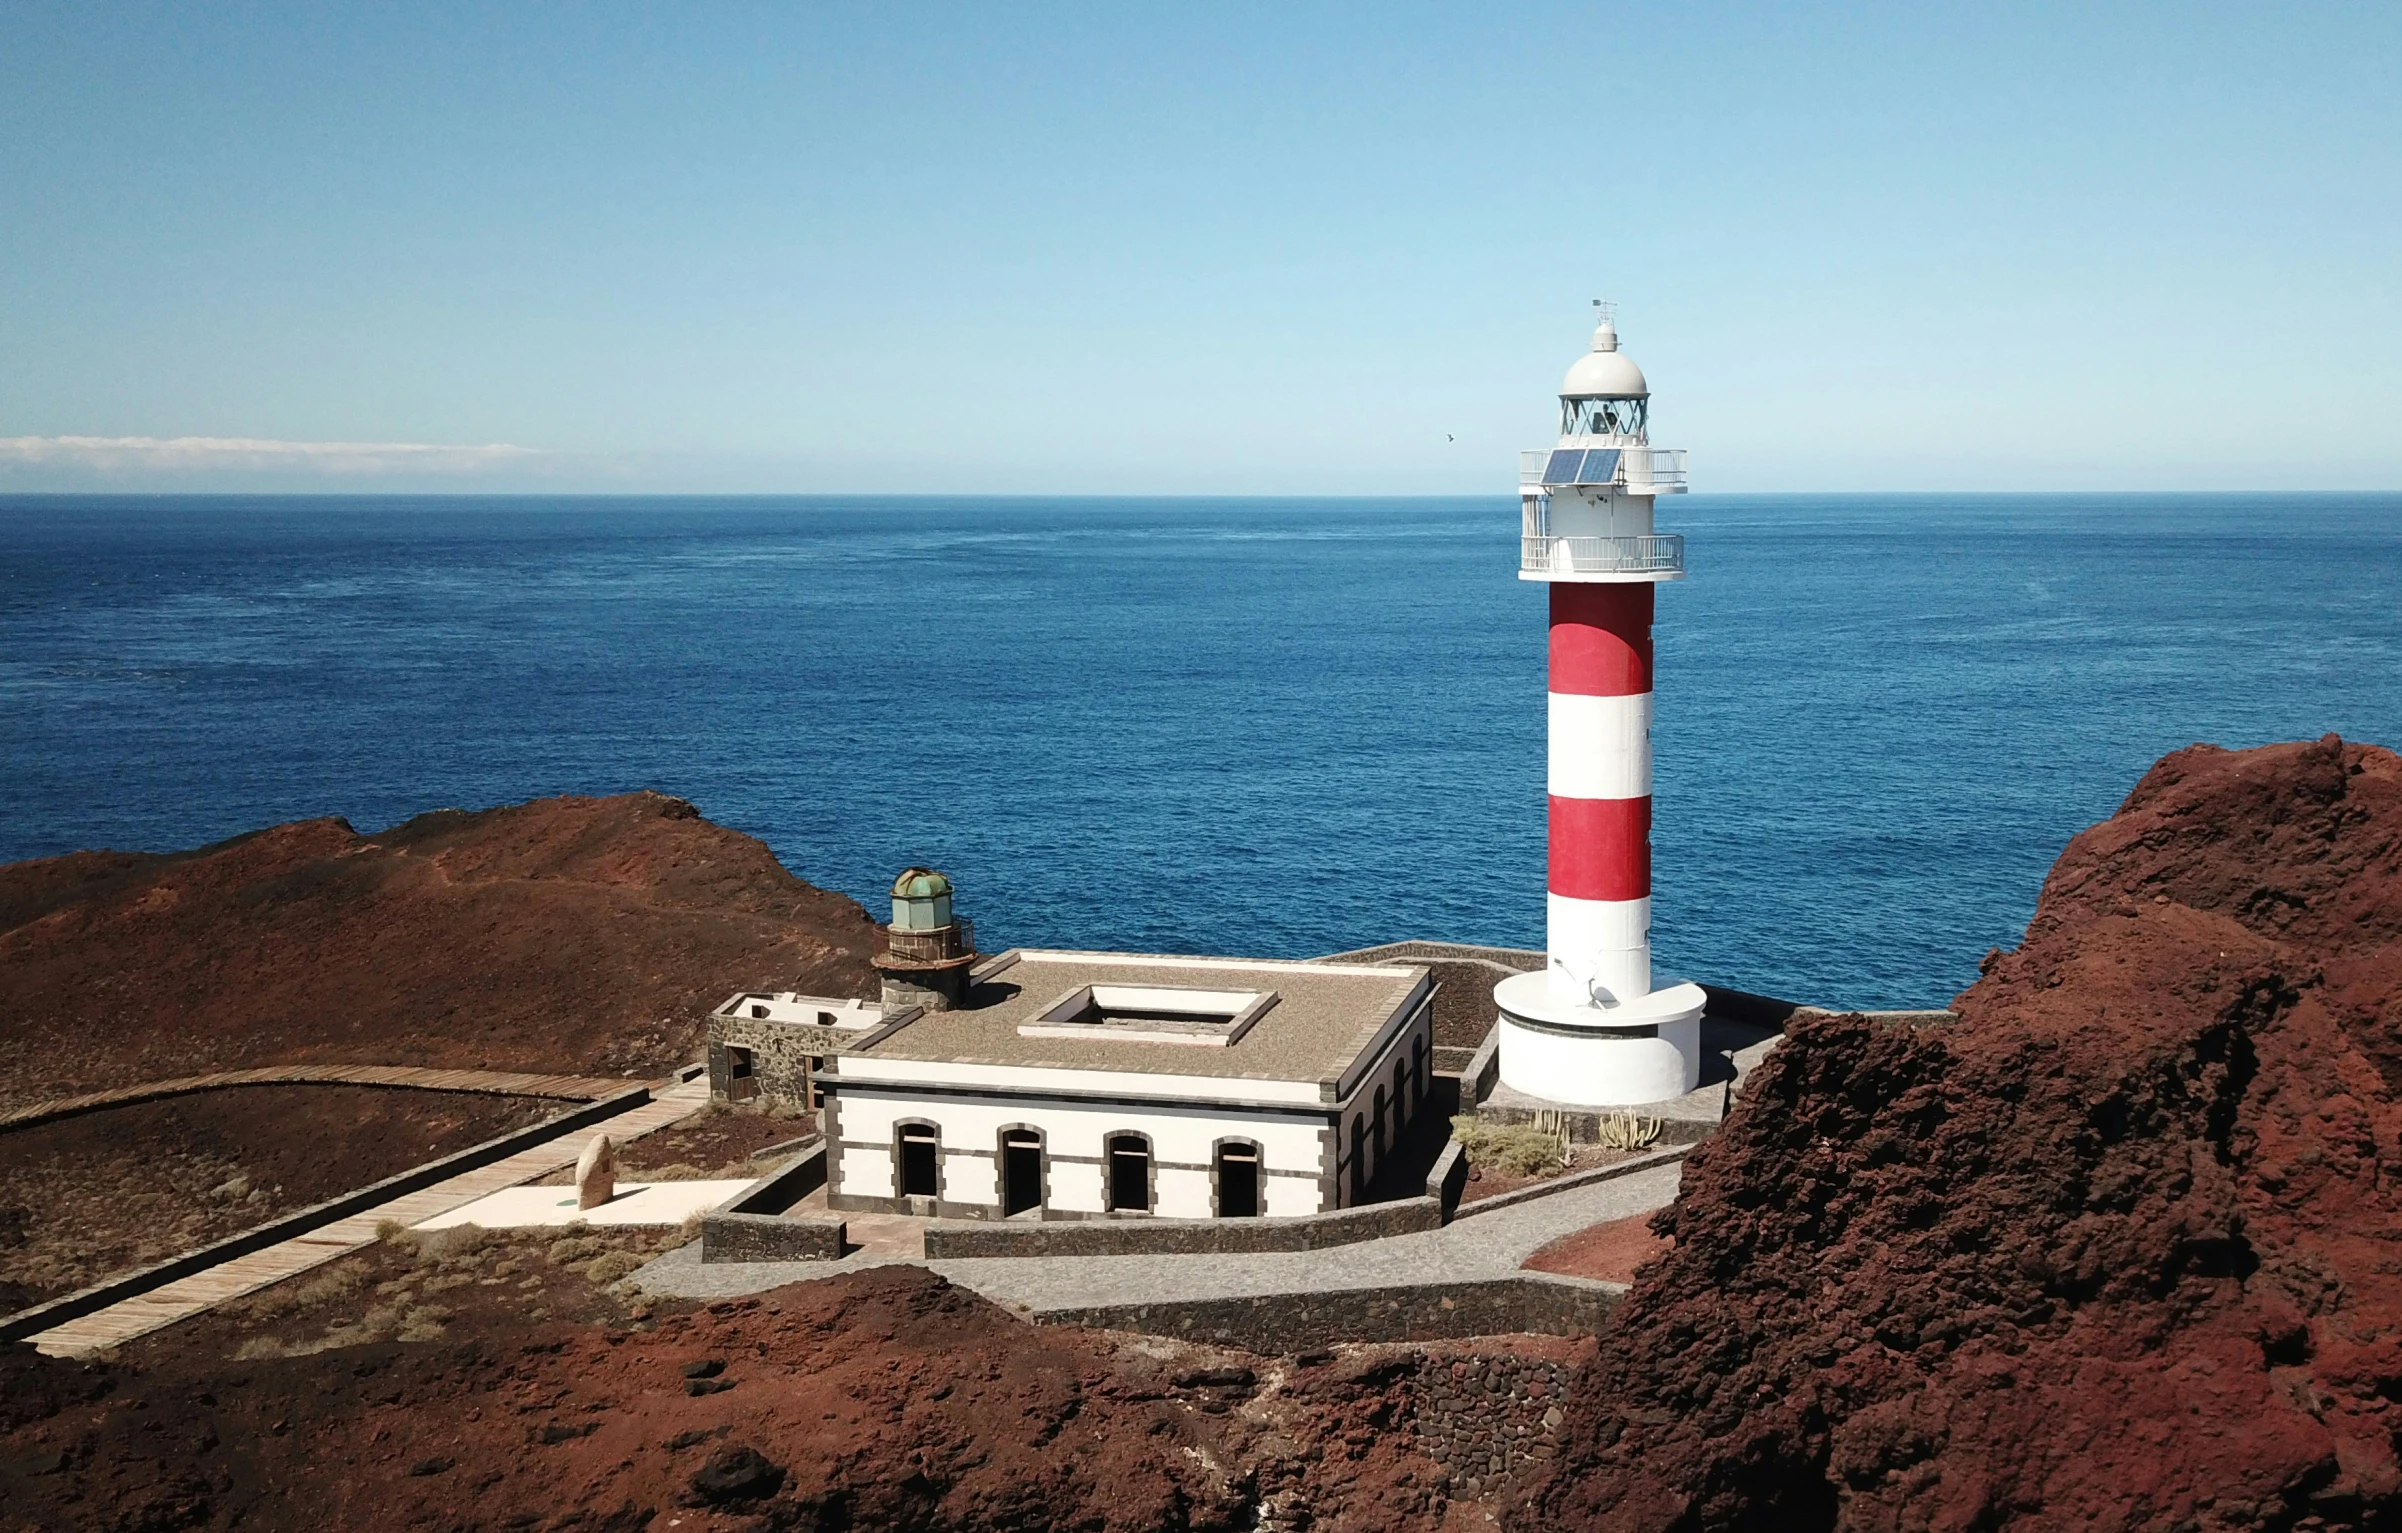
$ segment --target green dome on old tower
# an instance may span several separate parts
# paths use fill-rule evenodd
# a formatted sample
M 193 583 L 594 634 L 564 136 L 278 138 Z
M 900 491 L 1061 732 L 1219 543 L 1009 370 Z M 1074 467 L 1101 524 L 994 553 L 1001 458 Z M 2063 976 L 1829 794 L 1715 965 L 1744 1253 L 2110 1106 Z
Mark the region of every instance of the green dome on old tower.
M 952 883 L 945 874 L 931 868 L 912 867 L 902 871 L 892 885 L 892 927 L 906 931 L 931 931 L 952 925 Z

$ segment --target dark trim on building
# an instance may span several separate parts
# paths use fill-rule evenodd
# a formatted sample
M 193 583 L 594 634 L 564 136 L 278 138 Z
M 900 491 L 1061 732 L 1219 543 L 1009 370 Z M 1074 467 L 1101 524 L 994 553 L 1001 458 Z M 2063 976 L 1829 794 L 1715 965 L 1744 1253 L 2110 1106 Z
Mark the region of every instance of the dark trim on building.
M 819 1078 L 830 1102 L 838 1091 L 869 1095 L 914 1097 L 939 1096 L 1006 1102 L 1031 1100 L 1077 1106 L 1106 1106 L 1154 1109 L 1187 1109 L 1200 1113 L 1242 1112 L 1250 1114 L 1323 1119 L 1340 1110 L 1333 1105 L 1261 1102 L 1252 1099 L 1159 1097 L 1093 1092 L 1073 1092 L 1055 1088 L 1015 1088 L 1007 1086 L 966 1086 L 947 1083 L 890 1082 L 849 1079 L 833 1074 Z

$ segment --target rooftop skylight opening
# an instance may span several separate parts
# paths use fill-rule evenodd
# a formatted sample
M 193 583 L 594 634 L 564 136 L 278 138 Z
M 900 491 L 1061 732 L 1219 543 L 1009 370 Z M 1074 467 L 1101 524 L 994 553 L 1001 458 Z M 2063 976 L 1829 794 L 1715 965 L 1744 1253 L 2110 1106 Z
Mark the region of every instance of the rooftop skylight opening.
M 1177 987 L 1086 985 L 1072 992 L 1016 1031 L 1027 1037 L 1102 1039 L 1125 1042 L 1151 1042 L 1222 1047 L 1237 1041 L 1277 1000 L 1276 992 L 1207 990 Z

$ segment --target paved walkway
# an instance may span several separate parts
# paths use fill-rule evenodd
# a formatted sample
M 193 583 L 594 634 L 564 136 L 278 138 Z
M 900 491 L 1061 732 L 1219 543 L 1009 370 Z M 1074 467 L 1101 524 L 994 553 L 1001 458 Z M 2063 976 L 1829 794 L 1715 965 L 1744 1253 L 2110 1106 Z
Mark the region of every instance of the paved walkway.
M 0 1131 L 93 1110 L 228 1087 L 279 1084 L 349 1084 L 596 1101 L 640 1083 L 633 1080 L 547 1074 L 353 1064 L 300 1064 L 257 1067 L 149 1082 L 30 1104 L 0 1114 Z
M 1479 1214 L 1470 1210 L 1440 1229 L 1315 1251 L 1161 1256 L 982 1258 L 921 1262 L 950 1280 L 1025 1314 L 1095 1306 L 1495 1279 L 1516 1274 L 1526 1257 L 1553 1240 L 1592 1225 L 1654 1211 L 1675 1198 L 1682 1163 L 1671 1163 Z M 889 1250 L 864 1249 L 836 1262 L 728 1263 L 702 1265 L 696 1243 L 662 1255 L 631 1278 L 646 1291 L 667 1296 L 726 1297 L 914 1258 Z
M 653 1087 L 653 1101 L 582 1129 L 574 1130 L 486 1166 L 405 1195 L 35 1334 L 29 1339 L 45 1355 L 73 1356 L 113 1347 L 228 1300 L 284 1280 L 373 1243 L 385 1220 L 412 1227 L 470 1201 L 574 1164 L 592 1133 L 605 1132 L 620 1143 L 673 1124 L 707 1103 L 708 1083 L 703 1075 L 692 1081 Z M 625 1090 L 629 1082 L 612 1082 L 613 1089 Z

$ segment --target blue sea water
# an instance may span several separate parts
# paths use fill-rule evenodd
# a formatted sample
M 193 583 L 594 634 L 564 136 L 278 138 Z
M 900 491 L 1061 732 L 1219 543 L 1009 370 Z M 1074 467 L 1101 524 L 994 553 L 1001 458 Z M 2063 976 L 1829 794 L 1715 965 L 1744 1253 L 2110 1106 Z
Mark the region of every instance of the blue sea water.
M 290 818 L 336 813 L 373 830 L 425 809 L 654 787 L 766 841 L 797 873 L 870 902 L 905 862 L 951 870 L 986 941 L 1301 956 L 1413 935 L 1540 946 L 1543 899 L 1544 588 L 1516 581 L 1514 501 L 127 498 L 0 498 L 0 861 L 97 846 L 173 850 Z M 1662 526 L 1687 533 L 1691 578 L 1660 593 L 1654 943 L 1663 970 L 1809 1000 L 1874 1007 L 1940 1004 L 2021 931 L 2046 868 L 2072 833 L 2109 812 L 2157 755 L 2200 739 L 2234 746 L 2327 733 L 2402 744 L 2402 496 L 1698 496 L 1663 504 Z

